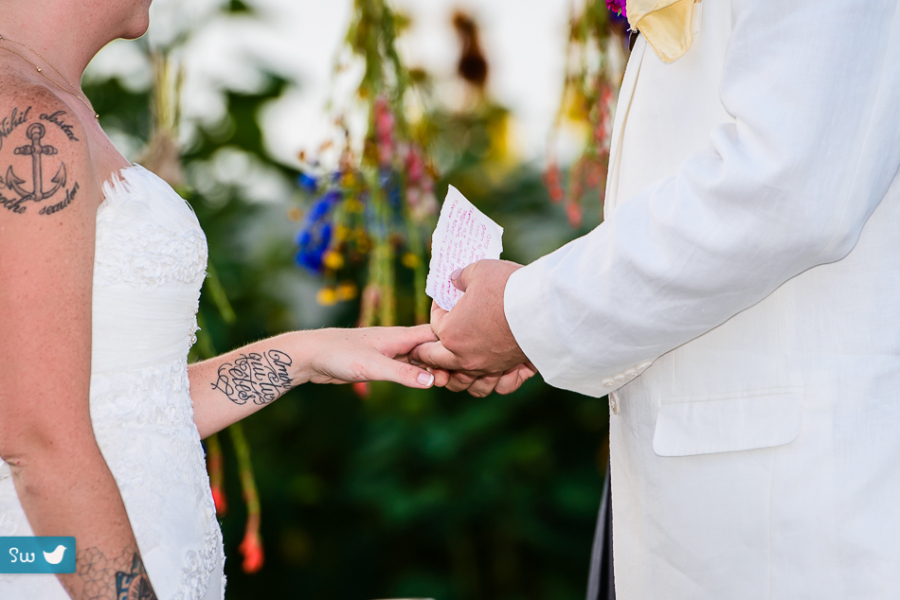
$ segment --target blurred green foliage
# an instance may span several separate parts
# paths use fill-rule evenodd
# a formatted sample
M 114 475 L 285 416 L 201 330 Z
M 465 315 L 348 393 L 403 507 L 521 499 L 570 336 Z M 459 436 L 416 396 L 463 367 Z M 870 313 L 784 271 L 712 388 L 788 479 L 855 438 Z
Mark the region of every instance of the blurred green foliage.
M 606 464 L 607 402 L 550 388 L 536 377 L 511 396 L 477 399 L 440 390 L 417 391 L 376 383 L 368 400 L 359 400 L 348 386 L 303 386 L 244 422 L 260 492 L 266 563 L 260 574 L 243 574 L 237 547 L 243 534 L 245 515 L 230 438 L 222 437 L 229 511 L 223 519 L 229 600 L 283 597 L 353 600 L 399 597 L 429 597 L 438 600 L 577 599 L 584 595 L 593 530 Z M 201 298 L 200 318 L 213 346 L 221 352 L 299 326 L 354 326 L 357 307 L 349 302 L 327 310 L 314 306 L 316 281 L 293 266 L 295 224 L 285 217 L 296 200 L 263 203 L 252 198 L 252 187 L 224 174 L 236 163 L 249 174 L 291 183 L 298 172 L 268 156 L 258 118 L 264 105 L 283 94 L 291 83 L 273 76 L 255 93 L 225 91 L 229 115 L 213 128 L 200 128 L 183 152 L 187 183 L 181 192 L 193 206 L 209 239 L 210 261 L 238 318 L 232 325 L 224 320 L 207 283 Z M 492 110 L 462 114 L 436 112 L 433 116 L 434 143 L 443 177 L 437 191 L 441 198 L 451 182 L 506 229 L 504 257 L 526 263 L 573 238 L 562 207 L 549 202 L 536 167 L 512 164 L 498 170 L 492 162 Z M 147 140 L 150 127 L 148 92 L 130 92 L 120 81 L 95 81 L 86 90 L 107 127 Z

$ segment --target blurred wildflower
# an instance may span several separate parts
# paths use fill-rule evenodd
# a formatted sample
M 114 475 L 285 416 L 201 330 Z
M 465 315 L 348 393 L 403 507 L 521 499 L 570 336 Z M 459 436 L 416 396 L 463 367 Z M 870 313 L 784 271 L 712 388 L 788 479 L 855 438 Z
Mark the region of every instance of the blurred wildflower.
M 242 565 L 243 571 L 249 574 L 257 573 L 262 567 L 264 563 L 264 554 L 261 539 L 259 533 L 259 517 L 256 515 L 248 519 L 244 537 L 239 547 L 239 551 L 243 554 L 244 558 Z
M 320 288 L 316 297 L 317 303 L 322 306 L 333 306 L 338 300 L 338 296 L 334 288 L 327 286 L 326 287 Z
M 346 281 L 337 286 L 335 290 L 338 301 L 347 301 L 355 299 L 358 294 L 358 287 L 353 281 Z
M 207 447 L 207 459 L 211 491 L 215 506 L 217 515 L 222 516 L 226 513 L 227 505 L 223 484 L 223 459 L 221 447 L 216 433 L 206 439 Z
M 416 268 L 421 262 L 420 258 L 416 254 L 410 253 L 405 253 L 402 258 L 401 261 L 404 266 L 410 269 Z
M 331 190 L 315 201 L 307 213 L 303 223 L 295 238 L 298 249 L 295 260 L 297 264 L 314 274 L 320 274 L 323 270 L 325 255 L 331 245 L 333 228 L 331 214 L 335 206 L 341 200 L 341 193 Z
M 565 200 L 565 209 L 570 225 L 576 229 L 582 226 L 584 213 L 581 203 L 586 193 L 594 189 L 600 201 L 601 211 L 605 189 L 605 177 L 609 155 L 612 113 L 620 77 L 615 54 L 623 52 L 624 44 L 614 41 L 624 33 L 616 15 L 625 13 L 625 0 L 587 0 L 579 13 L 575 13 L 574 4 L 567 52 L 568 58 L 563 95 L 548 149 L 548 167 L 544 175 L 544 181 L 551 199 L 555 203 Z M 555 157 L 555 136 L 566 120 L 580 125 L 587 134 L 581 154 L 568 169 L 566 186 L 563 183 L 564 176 Z
M 561 202 L 564 197 L 564 192 L 561 181 L 562 175 L 558 164 L 553 161 L 548 167 L 544 174 L 543 180 L 548 190 L 551 200 L 555 203 Z
M 626 0 L 606 0 L 606 5 L 608 9 L 614 13 L 623 17 L 627 18 Z
M 319 291 L 317 300 L 324 305 L 358 297 L 357 287 L 332 286 L 335 279 L 350 277 L 366 282 L 361 301 L 360 325 L 393 325 L 396 321 L 396 273 L 401 256 L 414 255 L 417 261 L 404 258 L 402 262 L 414 271 L 414 320 L 420 323 L 428 321 L 428 300 L 424 293 L 425 284 L 426 240 L 436 220 L 438 204 L 434 196 L 434 179 L 422 143 L 407 118 L 407 107 L 415 78 L 402 62 L 395 46 L 396 37 L 406 21 L 390 8 L 386 0 L 354 0 L 353 20 L 346 37 L 351 55 L 365 66 L 357 89 L 355 111 L 361 109 L 368 117 L 368 129 L 361 144 L 355 143 L 342 115 L 336 117 L 337 136 L 320 146 L 320 152 L 338 150 L 338 164 L 332 172 L 322 172 L 318 158 L 302 153 L 298 157 L 305 164 L 296 183 L 311 201 L 302 224 L 296 236 L 296 264 L 315 275 L 326 275 L 332 283 Z M 347 72 L 346 65 L 338 64 L 335 75 Z
M 565 206 L 567 216 L 570 226 L 574 229 L 580 229 L 583 223 L 583 217 L 581 205 L 577 203 L 571 202 Z
M 371 390 L 370 386 L 368 382 L 357 382 L 352 384 L 352 388 L 354 392 L 359 398 L 364 400 L 368 398 L 371 394 Z
M 315 193 L 318 188 L 318 182 L 317 178 L 306 172 L 301 172 L 297 179 L 297 183 L 300 188 L 306 192 L 311 193 Z
M 244 557 L 243 570 L 248 573 L 258 572 L 262 567 L 264 558 L 261 538 L 259 533 L 261 516 L 260 505 L 249 452 L 249 446 L 243 431 L 242 423 L 238 422 L 228 428 L 237 457 L 243 496 L 248 508 L 248 517 L 245 532 L 245 536 L 239 548 Z
M 333 271 L 339 271 L 344 265 L 344 258 L 340 253 L 334 250 L 326 252 L 323 258 L 323 262 L 324 266 Z
M 375 139 L 377 143 L 379 163 L 382 168 L 386 168 L 390 167 L 394 154 L 394 131 L 396 122 L 387 101 L 386 97 L 382 96 L 378 96 L 373 105 L 373 115 L 375 130 Z

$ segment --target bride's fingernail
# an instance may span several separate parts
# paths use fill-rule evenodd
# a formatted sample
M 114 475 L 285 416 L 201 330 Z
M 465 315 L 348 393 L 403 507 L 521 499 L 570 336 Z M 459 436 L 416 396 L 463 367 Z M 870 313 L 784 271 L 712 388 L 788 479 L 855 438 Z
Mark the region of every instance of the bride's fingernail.
M 418 383 L 423 386 L 431 386 L 434 381 L 434 375 L 430 373 L 425 372 L 421 372 L 417 378 Z
M 457 269 L 451 273 L 450 277 L 451 281 L 456 282 L 459 278 L 462 271 L 462 269 Z

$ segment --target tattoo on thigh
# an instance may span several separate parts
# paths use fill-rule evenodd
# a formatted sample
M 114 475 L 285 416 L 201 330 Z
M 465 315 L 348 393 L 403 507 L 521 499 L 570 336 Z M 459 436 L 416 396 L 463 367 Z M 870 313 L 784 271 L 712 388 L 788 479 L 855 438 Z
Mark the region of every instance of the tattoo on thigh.
M 276 399 L 293 387 L 293 383 L 287 368 L 292 365 L 292 360 L 287 353 L 275 349 L 260 353 L 241 354 L 234 362 L 222 364 L 219 368 L 217 380 L 210 385 L 212 389 L 221 391 L 230 400 L 236 404 L 243 405 L 250 401 L 258 405 L 264 405 Z
M 13 143 L 28 142 L 14 148 L 14 155 L 29 157 L 24 177 L 17 175 L 12 164 L 1 165 L 6 167 L 5 174 L 0 170 L 0 206 L 16 214 L 24 214 L 31 203 L 41 204 L 37 214 L 48 216 L 65 209 L 76 199 L 79 185 L 76 181 L 69 188 L 65 162 L 52 158 L 59 153 L 58 147 L 50 143 L 48 129 L 41 120 L 51 125 L 63 135 L 56 133 L 59 143 L 79 143 L 79 138 L 74 134 L 72 125 L 65 120 L 66 111 L 58 111 L 52 114 L 43 113 L 36 119 L 31 117 L 32 106 L 21 112 L 17 106 L 9 116 L 0 120 L 0 151 L 8 138 Z M 48 182 L 44 173 L 44 169 L 55 173 Z M 43 204 L 52 198 L 57 201 Z M 21 161 L 16 168 L 24 168 Z M 26 170 L 30 166 L 30 180 Z
M 99 548 L 91 547 L 78 552 L 76 557 L 77 573 L 83 585 L 82 594 L 78 597 L 87 600 L 158 600 L 153 589 L 140 555 L 134 547 L 127 548 L 118 557 L 109 559 Z

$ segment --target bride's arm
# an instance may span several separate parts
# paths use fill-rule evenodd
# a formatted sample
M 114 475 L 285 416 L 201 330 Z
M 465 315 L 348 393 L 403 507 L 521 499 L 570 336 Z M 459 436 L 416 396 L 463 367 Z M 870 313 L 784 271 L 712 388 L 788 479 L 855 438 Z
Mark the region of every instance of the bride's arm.
M 119 490 L 97 444 L 90 419 L 91 329 L 92 277 L 96 212 L 101 196 L 90 158 L 86 133 L 68 108 L 43 86 L 16 85 L 6 75 L 0 99 L 0 115 L 7 117 L 0 132 L 0 171 L 6 183 L 0 190 L 0 455 L 10 466 L 15 489 L 35 536 L 75 536 L 77 546 L 76 573 L 57 576 L 73 599 L 134 597 L 130 586 L 144 585 L 145 597 L 156 598 L 147 578 Z M 55 113 L 72 126 L 70 138 L 54 124 L 38 117 Z M 28 196 L 33 189 L 49 193 L 61 178 L 67 182 L 49 198 L 36 201 Z M 43 161 L 43 188 L 33 183 L 33 160 Z M 63 164 L 68 174 L 51 178 Z
M 269 404 L 290 389 L 305 383 L 343 383 L 376 380 L 391 381 L 415 388 L 429 388 L 435 379 L 428 371 L 404 362 L 406 355 L 419 344 L 437 341 L 429 325 L 410 328 L 327 329 L 291 332 L 252 344 L 224 355 L 192 365 L 188 368 L 194 411 L 194 420 L 203 439 Z

